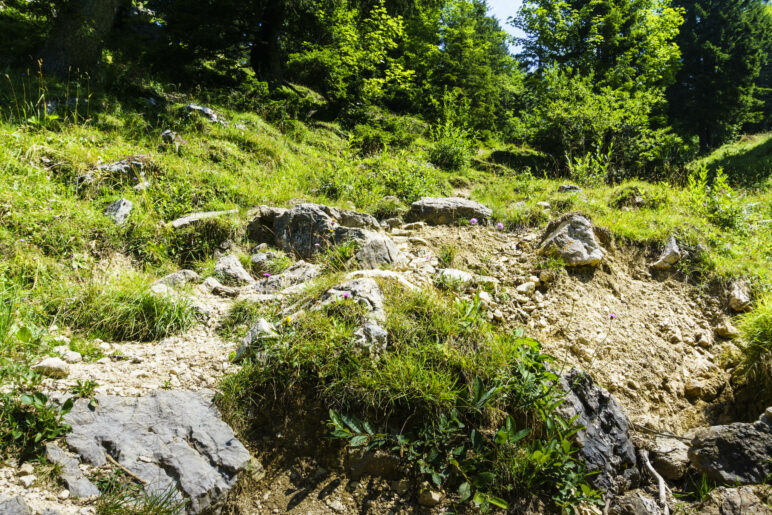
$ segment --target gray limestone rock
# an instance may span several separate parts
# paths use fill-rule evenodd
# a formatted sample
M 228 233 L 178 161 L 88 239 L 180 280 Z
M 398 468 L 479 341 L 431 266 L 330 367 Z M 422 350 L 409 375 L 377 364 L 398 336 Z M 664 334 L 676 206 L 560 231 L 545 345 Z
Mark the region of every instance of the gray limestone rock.
M 297 262 L 280 274 L 269 275 L 251 286 L 250 289 L 263 294 L 273 293 L 287 288 L 305 283 L 315 278 L 320 275 L 322 271 L 322 266 L 315 264 L 306 262 L 301 260 Z
M 410 222 L 422 221 L 434 225 L 449 225 L 460 219 L 476 219 L 481 222 L 488 219 L 492 215 L 492 210 L 477 202 L 459 197 L 442 198 L 424 197 L 412 204 L 410 210 L 405 217 L 405 221 Z
M 308 259 L 329 248 L 350 241 L 356 242 L 357 248 L 356 258 L 362 267 L 375 268 L 381 265 L 394 262 L 398 256 L 396 245 L 385 235 L 375 232 L 380 226 L 372 216 L 351 211 L 347 211 L 316 204 L 302 203 L 276 217 L 274 224 L 274 232 L 277 244 L 282 250 L 293 253 L 304 259 Z
M 192 213 L 179 218 L 171 222 L 171 226 L 175 229 L 179 229 L 206 219 L 216 218 L 228 215 L 237 214 L 238 210 L 232 210 L 220 211 L 198 212 Z
M 247 285 L 256 282 L 243 266 L 237 256 L 230 254 L 220 258 L 216 263 L 214 269 L 215 275 L 227 285 Z
M 660 515 L 662 512 L 657 503 L 650 495 L 640 490 L 636 490 L 627 492 L 620 496 L 613 498 L 608 513 L 611 515 Z
M 55 358 L 47 358 L 32 367 L 33 370 L 45 376 L 57 379 L 66 378 L 69 374 L 69 366 L 66 362 L 59 358 Z
M 670 236 L 658 260 L 650 266 L 655 269 L 662 270 L 667 270 L 680 261 L 682 254 L 680 250 L 676 239 L 674 236 Z
M 751 300 L 751 294 L 750 289 L 746 282 L 741 280 L 737 280 L 732 283 L 730 287 L 729 300 L 729 305 L 732 310 L 738 312 L 746 311 L 750 308 Z
M 107 454 L 147 483 L 146 489 L 152 492 L 162 492 L 169 488 L 175 488 L 179 496 L 187 500 L 187 511 L 192 514 L 215 512 L 224 502 L 238 475 L 250 460 L 250 454 L 236 438 L 232 430 L 222 420 L 210 397 L 200 392 L 159 390 L 142 397 L 96 396 L 97 405 L 93 410 L 86 399 L 79 399 L 65 419 L 73 428 L 65 439 L 70 448 L 79 454 L 82 460 L 94 466 L 101 466 L 108 463 Z
M 118 225 L 123 225 L 131 213 L 133 207 L 133 203 L 126 199 L 121 198 L 108 205 L 104 213 Z
M 565 401 L 557 411 L 567 419 L 578 415 L 576 423 L 586 428 L 574 435 L 580 450 L 576 456 L 584 460 L 589 471 L 597 473 L 588 479 L 594 487 L 608 491 L 620 492 L 636 486 L 639 476 L 635 449 L 629 434 L 629 423 L 625 413 L 609 392 L 598 386 L 590 376 L 575 369 L 561 377 L 560 383 L 566 394 Z
M 16 496 L 16 497 L 0 499 L 0 515 L 32 515 L 32 512 L 22 496 Z
M 694 436 L 688 454 L 691 463 L 699 472 L 704 473 L 715 482 L 745 484 L 762 483 L 772 476 L 772 417 L 766 412 L 755 423 L 737 423 L 700 429 Z
M 169 287 L 176 287 L 184 285 L 191 282 L 196 282 L 200 281 L 200 276 L 194 270 L 183 269 L 166 276 L 155 282 L 154 285 L 163 285 Z
M 270 340 L 279 338 L 279 334 L 277 334 L 274 327 L 265 318 L 260 318 L 250 329 L 243 339 L 236 353 L 236 361 L 242 358 L 249 348 L 257 342 L 263 340 Z
M 289 210 L 282 208 L 274 207 L 262 205 L 250 211 L 251 220 L 247 226 L 247 237 L 252 241 L 259 243 L 267 243 L 271 244 L 275 243 L 274 225 L 276 218 Z
M 538 253 L 542 255 L 557 254 L 569 266 L 597 265 L 604 258 L 604 252 L 596 239 L 592 223 L 583 215 L 575 213 L 569 213 L 549 224 L 542 239 Z
M 79 468 L 78 461 L 67 454 L 54 442 L 50 442 L 46 444 L 46 457 L 49 462 L 60 465 L 60 476 L 69 491 L 71 496 L 78 498 L 84 498 L 101 495 L 100 490 L 82 474 Z
M 674 438 L 662 437 L 657 437 L 651 450 L 653 466 L 664 478 L 675 481 L 681 479 L 687 471 L 689 465 L 688 450 L 688 446 L 680 440 Z
M 374 320 L 379 321 L 385 320 L 384 302 L 384 297 L 377 282 L 371 278 L 361 278 L 347 281 L 332 288 L 323 295 L 321 303 L 323 305 L 343 300 L 349 300 L 357 302 L 365 306 Z

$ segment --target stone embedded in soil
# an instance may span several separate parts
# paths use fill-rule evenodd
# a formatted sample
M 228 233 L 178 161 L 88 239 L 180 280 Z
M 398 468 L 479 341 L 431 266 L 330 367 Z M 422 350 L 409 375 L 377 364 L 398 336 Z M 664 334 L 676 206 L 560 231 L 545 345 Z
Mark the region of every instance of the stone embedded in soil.
M 66 362 L 59 358 L 46 358 L 46 359 L 37 364 L 32 367 L 33 370 L 45 376 L 57 379 L 66 378 L 69 374 L 69 366 Z
M 198 212 L 192 213 L 179 218 L 171 222 L 171 226 L 175 229 L 183 228 L 201 221 L 213 218 L 217 218 L 228 215 L 238 214 L 238 210 L 232 210 L 220 211 Z
M 210 277 L 203 281 L 202 286 L 205 290 L 210 292 L 214 295 L 227 298 L 236 298 L 239 294 L 239 290 L 235 288 L 226 286 L 221 283 L 214 277 Z
M 289 287 L 303 284 L 315 278 L 321 274 L 322 270 L 321 265 L 310 263 L 303 261 L 298 261 L 283 272 L 279 274 L 270 275 L 257 282 L 249 288 L 259 293 L 270 294 Z
M 32 512 L 22 496 L 18 496 L 6 499 L 0 498 L 0 515 L 32 515 Z
M 383 234 L 374 231 L 381 226 L 372 216 L 352 211 L 341 210 L 327 206 L 308 203 L 302 203 L 276 217 L 273 229 L 277 245 L 286 252 L 291 252 L 304 259 L 310 258 L 326 249 L 350 242 L 356 243 L 355 257 L 361 266 L 369 268 L 377 268 L 381 265 L 393 263 L 399 258 L 399 252 L 393 241 Z
M 662 513 L 656 501 L 647 493 L 641 490 L 636 490 L 627 492 L 620 496 L 611 499 L 608 511 L 608 515 L 658 515 Z
M 716 335 L 723 338 L 729 339 L 733 339 L 739 337 L 739 330 L 734 326 L 730 320 L 724 319 L 716 326 L 715 331 Z
M 757 486 L 744 486 L 737 488 L 719 487 L 708 493 L 707 498 L 694 508 L 694 512 L 703 515 L 768 515 L 772 514 L 770 506 L 772 502 L 772 488 L 765 485 Z
M 406 222 L 423 221 L 432 225 L 449 225 L 460 219 L 472 220 L 476 219 L 480 222 L 488 219 L 492 215 L 492 210 L 480 203 L 467 199 L 459 197 L 442 198 L 424 197 L 412 204 L 410 210 L 405 217 Z
M 250 459 L 249 453 L 237 439 L 229 426 L 223 422 L 210 397 L 201 392 L 158 390 L 142 397 L 96 396 L 97 406 L 92 410 L 87 399 L 79 399 L 64 419 L 73 427 L 65 442 L 86 462 L 94 466 L 108 465 L 107 454 L 147 483 L 147 489 L 152 492 L 162 492 L 171 487 L 188 500 L 188 513 L 200 513 L 218 510 Z
M 635 485 L 639 478 L 635 449 L 629 435 L 629 423 L 626 415 L 615 399 L 605 390 L 597 385 L 589 375 L 574 369 L 560 378 L 561 385 L 566 393 L 565 401 L 558 409 L 559 413 L 569 419 L 578 415 L 576 422 L 585 428 L 574 435 L 580 447 L 577 456 L 585 461 L 589 472 L 598 472 L 590 478 L 590 482 L 597 488 L 609 491 L 623 491 Z
M 123 225 L 129 216 L 133 208 L 133 203 L 126 199 L 121 198 L 108 205 L 104 212 L 104 214 L 113 220 L 118 225 Z
M 168 287 L 178 287 L 193 282 L 197 282 L 201 280 L 199 274 L 192 270 L 184 269 L 170 274 L 160 279 L 153 284 L 155 285 L 162 285 Z
M 653 466 L 664 478 L 675 481 L 681 479 L 684 475 L 689 466 L 688 447 L 685 443 L 678 439 L 665 437 L 657 437 L 651 450 Z
M 425 490 L 419 494 L 418 503 L 424 506 L 431 507 L 438 505 L 442 500 L 443 496 L 442 492 L 435 490 Z
M 747 311 L 750 307 L 751 302 L 750 289 L 745 281 L 737 280 L 732 283 L 730 287 L 729 298 L 729 305 L 732 310 L 739 312 Z
M 466 285 L 471 284 L 474 280 L 474 276 L 470 273 L 462 270 L 447 268 L 438 271 L 437 276 L 440 282 L 447 285 Z
M 681 252 L 678 246 L 676 238 L 674 236 L 670 236 L 658 260 L 650 266 L 655 269 L 664 270 L 672 268 L 681 258 Z
M 261 317 L 249 330 L 243 339 L 236 353 L 236 360 L 240 359 L 252 345 L 259 341 L 279 338 L 279 334 L 275 330 L 274 326 L 265 319 Z
M 597 241 L 592 223 L 584 216 L 575 213 L 571 213 L 549 223 L 539 248 L 539 254 L 544 255 L 555 254 L 561 258 L 567 266 L 595 266 L 604 258 L 604 252 Z
M 237 256 L 230 254 L 220 258 L 216 263 L 214 269 L 214 274 L 226 284 L 231 285 L 247 285 L 255 282 L 254 278 L 249 274 L 243 266 Z
M 572 184 L 566 184 L 559 186 L 558 191 L 558 192 L 565 193 L 578 193 L 582 192 L 582 190 L 579 186 Z
M 694 436 L 688 453 L 691 463 L 700 473 L 704 473 L 713 481 L 724 483 L 753 484 L 765 482 L 772 474 L 772 419 L 765 413 L 755 423 L 737 423 L 700 429 Z
M 384 301 L 384 296 L 377 282 L 371 278 L 361 278 L 347 281 L 336 286 L 330 289 L 322 296 L 321 305 L 326 305 L 334 302 L 347 301 L 357 302 L 362 305 L 370 312 L 372 319 L 379 321 L 385 320 Z

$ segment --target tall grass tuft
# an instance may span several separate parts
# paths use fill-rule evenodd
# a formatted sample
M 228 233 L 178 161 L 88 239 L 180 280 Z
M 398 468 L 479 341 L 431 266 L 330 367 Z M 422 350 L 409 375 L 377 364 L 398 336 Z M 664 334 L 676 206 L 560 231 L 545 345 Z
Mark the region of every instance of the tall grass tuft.
M 61 323 L 99 336 L 106 339 L 122 341 L 128 340 L 151 341 L 185 331 L 195 323 L 195 314 L 190 302 L 181 297 L 155 294 L 149 288 L 149 283 L 140 276 L 130 274 L 118 279 L 104 283 L 96 281 L 81 285 L 65 285 L 56 291 L 49 307 Z
M 743 316 L 739 328 L 744 341 L 742 370 L 745 376 L 751 380 L 763 379 L 765 384 L 772 384 L 772 294 L 769 294 L 761 300 L 753 311 Z

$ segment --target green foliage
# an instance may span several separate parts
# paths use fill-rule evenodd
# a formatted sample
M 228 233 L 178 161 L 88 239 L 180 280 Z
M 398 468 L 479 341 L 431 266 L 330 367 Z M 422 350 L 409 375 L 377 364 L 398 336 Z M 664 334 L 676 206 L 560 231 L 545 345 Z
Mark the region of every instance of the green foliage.
M 756 83 L 772 43 L 772 17 L 764 0 L 674 0 L 674 5 L 684 8 L 685 22 L 677 41 L 682 53 L 683 63 L 676 82 L 669 92 L 670 117 L 673 125 L 686 135 L 698 135 L 702 150 L 715 148 L 737 137 L 741 126 L 747 122 L 758 121 L 760 104 L 755 98 Z
M 331 271 L 336 272 L 352 270 L 356 266 L 355 256 L 359 249 L 359 245 L 357 241 L 353 240 L 349 240 L 328 247 L 325 251 L 324 260 Z
M 746 223 L 746 213 L 742 205 L 736 197 L 734 191 L 729 184 L 726 176 L 721 168 L 717 169 L 714 177 L 710 178 L 707 167 L 703 167 L 689 174 L 687 186 L 692 206 L 699 211 L 702 215 L 713 223 L 723 228 L 739 230 L 744 228 Z
M 341 2 L 329 13 L 321 9 L 317 11 L 319 24 L 329 29 L 329 44 L 323 45 L 306 42 L 304 51 L 291 54 L 288 61 L 289 71 L 301 82 L 319 89 L 331 102 L 341 105 L 345 102 L 362 102 L 375 103 L 410 87 L 414 74 L 391 56 L 404 37 L 404 23 L 401 17 L 388 15 L 384 0 L 379 0 L 363 18 L 353 2 Z
M 760 384 L 768 388 L 772 383 L 772 295 L 768 294 L 756 304 L 753 311 L 742 317 L 739 328 L 741 332 L 743 342 L 742 353 L 743 357 L 742 372 L 745 377 L 752 381 L 762 380 Z M 762 392 L 769 396 L 772 391 Z
M 39 455 L 42 451 L 45 442 L 59 438 L 68 432 L 71 428 L 62 419 L 71 409 L 74 402 L 69 398 L 61 407 L 52 403 L 45 394 L 35 391 L 27 393 L 22 391 L 0 394 L 0 455 L 16 454 L 25 459 Z
M 453 264 L 457 255 L 458 249 L 455 245 L 451 244 L 445 244 L 439 249 L 438 259 L 443 267 L 450 268 Z
M 689 170 L 697 170 L 704 166 L 708 168 L 710 174 L 715 174 L 719 167 L 723 169 L 733 185 L 757 187 L 762 186 L 772 175 L 772 132 L 754 135 L 748 135 L 733 143 L 729 143 L 719 148 L 688 166 Z
M 158 339 L 187 330 L 195 321 L 194 310 L 186 299 L 156 294 L 150 291 L 148 283 L 140 277 L 129 274 L 118 280 L 105 283 L 95 282 L 79 285 L 68 284 L 54 291 L 48 308 L 61 322 L 108 339 L 150 341 Z
M 71 386 L 71 392 L 76 396 L 82 398 L 89 398 L 93 396 L 98 385 L 95 381 L 88 379 L 84 381 L 80 379 L 78 379 L 75 385 Z
M 352 299 L 343 299 L 307 313 L 284 328 L 278 341 L 261 341 L 257 360 L 244 362 L 244 369 L 224 382 L 224 403 L 239 413 L 258 398 L 265 402 L 288 402 L 288 397 L 313 394 L 330 410 L 332 435 L 349 440 L 350 445 L 382 449 L 402 457 L 405 462 L 437 485 L 458 490 L 463 498 L 482 506 L 506 505 L 508 499 L 527 494 L 543 493 L 560 505 L 596 501 L 599 497 L 585 483 L 586 472 L 572 457 L 574 449 L 569 440 L 576 428 L 571 421 L 562 421 L 553 411 L 560 401 L 560 393 L 554 387 L 556 376 L 546 367 L 551 358 L 541 354 L 539 344 L 521 335 L 496 332 L 484 319 L 479 302 L 453 300 L 428 292 L 407 292 L 394 285 L 385 284 L 389 348 L 377 357 L 354 343 L 354 333 L 366 318 L 365 309 Z M 368 413 L 367 422 L 348 413 Z M 424 415 L 418 419 L 409 415 L 417 411 Z M 492 428 L 492 419 L 504 421 Z
M 435 141 L 429 153 L 429 160 L 434 164 L 446 170 L 461 170 L 468 166 L 473 154 L 473 149 L 470 132 L 465 128 L 457 126 L 450 122 L 446 122 L 445 124 L 438 126 L 432 131 L 432 135 Z
M 680 51 L 674 40 L 683 21 L 680 11 L 672 7 L 670 0 L 600 0 L 589 2 L 574 0 L 528 0 L 523 3 L 514 25 L 525 32 L 525 37 L 518 39 L 522 49 L 521 57 L 527 65 L 534 67 L 540 72 L 554 65 L 583 77 L 593 77 L 600 88 L 620 89 L 625 91 L 660 90 L 674 82 Z
M 596 186 L 606 182 L 608 175 L 613 153 L 613 142 L 606 153 L 601 153 L 599 144 L 594 152 L 590 152 L 583 156 L 574 157 L 573 160 L 567 155 L 569 175 L 570 179 L 580 184 L 592 186 Z

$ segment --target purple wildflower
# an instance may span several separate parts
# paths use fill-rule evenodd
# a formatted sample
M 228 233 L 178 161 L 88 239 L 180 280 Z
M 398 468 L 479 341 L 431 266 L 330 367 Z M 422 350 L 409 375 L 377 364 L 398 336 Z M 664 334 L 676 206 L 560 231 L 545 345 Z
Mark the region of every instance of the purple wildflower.
M 267 278 L 272 276 L 271 275 L 270 273 L 269 273 L 264 273 L 263 276 Z
M 610 319 L 616 319 L 617 317 L 617 315 L 613 313 L 610 313 L 609 315 Z
M 321 245 L 319 243 L 315 243 L 314 246 L 314 247 L 318 247 Z
M 350 294 L 348 292 L 344 292 L 342 295 L 343 298 L 346 299 L 350 298 Z
M 476 218 L 473 218 L 470 220 L 470 224 L 474 225 L 478 223 L 478 220 Z
M 502 222 L 498 222 L 496 225 L 497 229 L 499 230 L 503 230 L 504 228 L 504 224 Z

